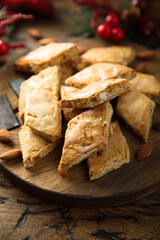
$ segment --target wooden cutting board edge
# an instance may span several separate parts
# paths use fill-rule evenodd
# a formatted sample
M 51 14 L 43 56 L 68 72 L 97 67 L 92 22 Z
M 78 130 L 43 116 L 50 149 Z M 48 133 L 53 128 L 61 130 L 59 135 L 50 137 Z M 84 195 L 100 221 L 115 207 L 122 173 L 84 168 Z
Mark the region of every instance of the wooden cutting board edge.
M 45 189 L 43 189 L 19 177 L 8 169 L 1 163 L 0 164 L 0 169 L 1 171 L 8 180 L 23 191 L 35 197 L 42 199 L 47 202 L 54 204 L 58 204 L 63 206 L 72 207 L 90 208 L 95 207 L 99 208 L 100 207 L 109 207 L 116 206 L 135 201 L 148 195 L 152 193 L 160 188 L 160 181 L 158 181 L 154 184 L 152 184 L 149 186 L 138 191 L 125 192 L 120 194 L 116 194 L 111 197 L 93 197 L 88 195 L 82 196 L 84 195 L 78 196 L 80 195 L 66 194 L 57 192 Z

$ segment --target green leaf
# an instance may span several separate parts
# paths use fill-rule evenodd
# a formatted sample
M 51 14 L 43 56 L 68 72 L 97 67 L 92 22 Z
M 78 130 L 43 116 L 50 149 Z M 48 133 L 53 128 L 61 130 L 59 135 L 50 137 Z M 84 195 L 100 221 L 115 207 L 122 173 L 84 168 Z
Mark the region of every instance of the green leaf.
M 80 5 L 79 10 L 80 10 L 79 14 L 71 13 L 70 16 L 72 23 L 67 29 L 71 34 L 76 35 L 82 35 L 80 36 L 85 37 L 92 36 L 93 34 L 91 26 L 91 19 L 94 11 L 93 10 L 93 9 L 86 7 L 81 7 Z

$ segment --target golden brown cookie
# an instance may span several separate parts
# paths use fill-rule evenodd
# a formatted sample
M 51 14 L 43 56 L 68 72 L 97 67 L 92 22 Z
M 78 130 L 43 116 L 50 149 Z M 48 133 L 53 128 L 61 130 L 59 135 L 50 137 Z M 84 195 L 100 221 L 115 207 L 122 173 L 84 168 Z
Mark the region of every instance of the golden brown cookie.
M 22 151 L 22 153 L 24 165 L 25 168 L 29 168 L 31 167 L 41 159 L 44 157 L 56 147 L 58 143 L 57 141 L 54 143 L 49 142 L 43 138 L 34 133 L 31 129 L 31 128 L 25 125 L 21 128 L 21 129 L 19 133 L 19 138 Z
M 27 72 L 36 73 L 40 72 L 41 70 L 53 65 L 62 64 L 66 62 L 76 55 L 78 54 L 78 48 L 76 44 L 72 43 L 51 43 L 44 46 L 41 46 L 27 54 L 27 55 L 22 57 L 16 61 L 15 65 L 15 69 L 21 71 Z
M 63 176 L 65 176 L 70 168 L 75 165 L 78 164 L 94 152 L 104 148 L 108 143 L 109 128 L 113 111 L 111 104 L 108 101 L 92 109 L 86 111 L 69 121 L 65 136 L 65 140 L 64 144 L 61 158 L 58 169 L 59 173 Z
M 130 91 L 132 88 L 127 79 L 111 79 L 109 80 L 99 81 L 98 83 L 96 82 L 91 83 L 87 86 L 82 89 L 80 89 L 72 88 L 72 93 L 71 90 L 61 99 L 60 104 L 62 108 L 68 108 L 66 107 L 77 108 L 91 108 L 103 103 L 104 102 L 108 100 L 110 100 L 120 95 L 125 92 Z M 65 86 L 64 88 L 68 88 L 69 87 Z M 70 86 L 69 89 L 71 89 L 71 88 Z
M 157 103 L 160 104 L 160 83 L 157 78 L 153 76 L 148 74 L 138 73 L 137 72 L 137 76 L 129 82 L 141 92 L 149 97 Z
M 41 88 L 30 86 L 29 87 L 26 98 L 25 117 L 25 124 L 31 127 L 34 132 L 43 137 L 47 140 L 53 142 L 60 139 L 61 137 L 61 126 L 62 122 L 61 117 L 61 111 L 58 99 L 53 93 L 49 91 Z
M 66 78 L 65 85 L 74 87 L 79 88 L 83 88 L 90 84 L 90 83 L 102 81 L 109 79 L 126 78 L 124 79 L 130 80 L 136 76 L 136 71 L 128 67 L 117 64 L 107 63 L 96 63 L 86 68 L 72 76 L 67 79 Z
M 109 136 L 108 143 L 107 147 L 99 152 L 95 152 L 90 155 L 87 160 L 88 167 L 89 171 L 90 180 L 94 180 L 103 176 L 109 172 L 121 167 L 124 164 L 129 162 L 130 158 L 130 152 L 126 140 L 121 131 L 118 122 L 115 122 L 111 124 L 113 130 L 113 134 Z
M 122 94 L 118 99 L 117 107 L 117 111 L 118 113 L 123 119 L 132 129 L 135 133 L 141 137 L 146 143 L 148 140 L 149 133 L 152 125 L 152 118 L 154 111 L 155 107 L 155 103 L 146 96 L 138 91 L 138 90 L 134 88 L 133 90 L 127 93 Z
M 24 116 L 26 100 L 27 90 L 28 92 L 28 86 L 29 84 L 33 86 L 39 86 L 40 88 L 47 89 L 53 92 L 51 93 L 58 98 L 59 98 L 60 86 L 62 74 L 61 76 L 61 70 L 59 66 L 55 66 L 53 67 L 49 67 L 43 70 L 38 74 L 31 77 L 27 80 L 22 83 L 20 88 L 19 103 L 19 117 L 22 123 L 24 123 Z
M 77 65 L 77 70 L 79 71 L 92 64 L 97 63 L 102 63 L 100 62 L 108 63 L 112 63 L 125 65 L 125 66 L 130 64 L 135 58 L 136 54 L 135 50 L 131 47 L 127 46 L 112 46 L 110 47 L 100 47 L 92 48 L 87 51 L 82 55 L 81 54 L 81 59 L 80 61 Z

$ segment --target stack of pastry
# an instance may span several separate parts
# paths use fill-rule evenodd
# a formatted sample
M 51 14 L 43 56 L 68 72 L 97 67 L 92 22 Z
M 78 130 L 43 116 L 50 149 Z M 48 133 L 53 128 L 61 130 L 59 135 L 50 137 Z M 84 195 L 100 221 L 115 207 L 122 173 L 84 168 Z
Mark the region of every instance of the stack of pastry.
M 130 152 L 125 138 L 122 133 L 118 122 L 111 123 L 113 109 L 110 101 L 118 96 L 117 107 L 117 112 L 132 129 L 137 134 L 147 143 L 152 123 L 152 118 L 155 106 L 155 103 L 146 96 L 147 95 L 158 102 L 160 98 L 160 84 L 153 76 L 137 74 L 134 70 L 124 65 L 128 65 L 135 57 L 135 51 L 130 47 L 107 47 L 90 49 L 85 53 L 79 56 L 79 50 L 76 44 L 70 43 L 52 43 L 35 50 L 18 60 L 15 64 L 17 70 L 29 72 L 38 73 L 23 83 L 21 87 L 19 102 L 19 115 L 22 123 L 24 123 L 19 133 L 20 142 L 22 150 L 24 165 L 27 168 L 32 166 L 56 147 L 61 137 L 61 111 L 62 109 L 64 118 L 68 123 L 64 139 L 64 144 L 58 170 L 61 175 L 65 176 L 70 168 L 75 165 L 86 159 L 89 171 L 90 180 L 96 179 L 111 171 L 120 167 L 124 164 L 129 162 L 130 158 Z M 151 82 L 157 86 L 150 89 Z

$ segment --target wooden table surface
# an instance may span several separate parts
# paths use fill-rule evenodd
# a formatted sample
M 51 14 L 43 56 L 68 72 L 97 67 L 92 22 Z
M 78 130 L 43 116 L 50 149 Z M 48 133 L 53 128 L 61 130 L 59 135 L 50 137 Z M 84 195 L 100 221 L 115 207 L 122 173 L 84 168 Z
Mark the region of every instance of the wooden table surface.
M 68 240 L 95 239 L 122 240 L 160 240 L 160 190 L 140 200 L 120 206 L 108 208 L 88 209 L 78 208 L 68 208 L 58 205 L 49 204 L 37 198 L 34 198 L 18 189 L 11 183 L 0 173 L 0 240 L 8 240 L 21 239 L 25 240 L 34 239 L 58 239 Z M 52 21 L 45 19 L 37 19 L 33 22 L 26 22 L 19 26 L 18 30 L 15 32 L 14 39 L 24 41 L 28 43 L 28 47 L 25 49 L 19 49 L 15 50 L 17 55 L 21 56 L 30 50 L 30 46 L 38 46 L 37 41 L 28 36 L 26 29 L 31 26 L 40 29 L 45 37 L 53 37 L 57 40 L 62 41 L 67 41 L 70 39 L 74 42 L 78 42 L 85 45 L 90 40 L 90 46 L 95 46 L 95 40 L 81 39 L 77 37 L 71 37 L 66 33 L 64 21 L 66 23 L 68 18 L 67 14 L 72 7 L 70 1 L 57 1 L 55 3 L 58 15 L 56 20 Z M 9 98 L 13 109 L 16 111 L 18 102 L 16 95 L 10 91 L 6 91 L 4 86 L 4 92 Z M 10 68 L 11 66 L 10 61 L 15 59 L 14 52 L 10 52 L 7 63 Z M 101 40 L 97 40 L 97 46 L 99 45 Z M 136 48 L 142 49 L 142 47 L 140 46 Z M 101 45 L 106 43 L 101 42 Z

